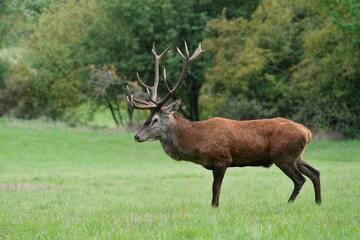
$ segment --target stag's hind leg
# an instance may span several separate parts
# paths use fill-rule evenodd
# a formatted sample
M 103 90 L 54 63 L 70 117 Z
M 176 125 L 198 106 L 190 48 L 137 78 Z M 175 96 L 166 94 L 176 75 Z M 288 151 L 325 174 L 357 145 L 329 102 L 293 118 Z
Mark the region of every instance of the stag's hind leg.
M 313 182 L 315 194 L 315 200 L 317 204 L 321 204 L 321 197 L 320 178 L 320 172 L 316 169 L 312 167 L 302 158 L 300 158 L 298 162 L 297 160 L 297 166 L 301 173 L 308 177 Z
M 215 166 L 213 169 L 213 179 L 212 192 L 213 190 L 212 205 L 214 207 L 218 207 L 219 203 L 219 197 L 221 189 L 222 182 L 227 168 L 226 166 Z
M 294 161 L 290 163 L 286 161 L 282 161 L 280 162 L 274 163 L 293 181 L 294 185 L 294 188 L 292 193 L 288 201 L 288 202 L 292 202 L 295 200 L 301 189 L 306 180 L 298 169 Z

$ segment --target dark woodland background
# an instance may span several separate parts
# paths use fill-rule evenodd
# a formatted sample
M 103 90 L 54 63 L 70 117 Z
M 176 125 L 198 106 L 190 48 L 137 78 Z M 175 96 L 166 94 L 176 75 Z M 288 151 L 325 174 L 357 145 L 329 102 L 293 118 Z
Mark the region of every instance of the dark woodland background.
M 340 133 L 343 138 L 359 138 L 360 123 L 360 2 L 353 0 L 240 0 L 191 0 L 187 1 L 165 0 L 110 0 L 106 1 L 84 0 L 0 0 L 0 116 L 26 119 L 43 118 L 78 124 L 87 124 L 98 111 L 109 110 L 116 124 L 126 127 L 136 123 L 133 119 L 133 110 L 128 107 L 125 100 L 125 85 L 130 85 L 136 95 L 146 97 L 136 82 L 137 71 L 148 84 L 153 81 L 153 63 L 151 52 L 152 43 L 156 41 L 158 52 L 163 51 L 170 43 L 173 49 L 178 45 L 181 49 L 186 40 L 192 52 L 201 41 L 208 51 L 192 64 L 188 77 L 176 97 L 183 100 L 180 114 L 193 121 L 219 116 L 241 120 L 282 116 L 304 124 L 312 128 Z M 181 61 L 174 50 L 162 63 L 174 83 L 180 71 Z

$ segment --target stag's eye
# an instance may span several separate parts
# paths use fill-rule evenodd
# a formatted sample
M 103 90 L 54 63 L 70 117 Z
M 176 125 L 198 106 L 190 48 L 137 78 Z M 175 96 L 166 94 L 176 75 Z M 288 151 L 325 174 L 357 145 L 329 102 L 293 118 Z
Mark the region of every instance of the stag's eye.
M 157 121 L 158 123 L 158 119 L 156 118 L 152 120 L 154 121 L 152 122 L 153 126 Z

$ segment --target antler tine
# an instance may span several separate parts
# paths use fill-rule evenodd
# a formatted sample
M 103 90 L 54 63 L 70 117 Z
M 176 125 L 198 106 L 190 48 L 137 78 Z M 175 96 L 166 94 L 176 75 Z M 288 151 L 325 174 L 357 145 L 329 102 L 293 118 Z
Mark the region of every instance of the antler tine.
M 171 93 L 171 90 L 168 84 L 166 75 L 166 71 L 165 67 L 163 71 L 164 77 L 164 82 L 166 87 L 169 93 L 170 91 Z
M 184 41 L 185 49 L 186 56 L 189 57 L 190 53 L 189 55 L 188 45 L 187 47 L 187 43 L 188 42 Z
M 206 51 L 207 50 L 203 50 L 201 44 L 201 42 L 199 42 L 198 48 L 196 50 L 193 54 L 189 59 L 191 61 L 192 61 L 197 58 L 200 54 Z
M 153 106 L 147 105 L 141 106 L 133 102 L 133 98 L 131 95 L 130 99 L 128 95 L 127 97 L 127 101 L 130 105 L 131 106 L 134 108 L 138 109 L 147 110 L 156 109 L 157 107 L 158 106 Z
M 154 57 L 155 64 L 154 65 L 155 71 L 155 75 L 154 84 L 152 88 L 151 87 L 152 95 L 149 100 L 156 101 L 157 99 L 157 91 L 159 80 L 159 63 L 161 56 L 162 55 L 157 55 L 155 45 L 155 41 L 153 44 L 152 53 Z
M 186 41 L 184 41 L 185 49 L 185 55 L 183 54 L 181 50 L 177 47 L 177 50 L 179 54 L 183 60 L 183 61 L 187 61 L 189 58 L 189 53 Z
M 179 54 L 185 62 L 186 59 L 189 59 L 190 62 L 197 58 L 200 54 L 206 51 L 202 49 L 201 42 L 199 43 L 198 47 L 195 51 L 191 57 L 190 56 L 187 45 L 186 40 L 184 43 L 185 47 L 185 51 L 186 55 L 183 54 L 179 48 L 177 48 L 177 50 Z
M 126 86 L 127 94 L 126 98 L 128 103 L 134 108 L 143 109 L 152 109 L 157 108 L 157 106 L 148 102 L 135 98 L 132 94 L 128 86 Z M 144 105 L 142 106 L 138 105 L 137 103 L 142 104 Z
M 171 50 L 169 50 L 171 46 L 170 44 L 159 56 L 156 52 L 155 42 L 153 42 L 152 52 L 154 57 L 157 58 L 161 59 L 164 55 L 171 52 Z
M 147 89 L 150 88 L 151 88 L 151 87 L 144 83 L 141 79 L 138 72 L 136 73 L 137 77 L 137 78 L 140 83 L 143 87 Z
M 132 103 L 129 97 L 130 96 L 126 96 L 126 99 L 128 103 L 131 107 L 135 108 L 135 107 Z
M 185 59 L 186 58 L 178 47 L 177 48 L 178 54 L 180 55 L 182 59 Z
M 152 97 L 149 99 L 153 102 L 156 102 L 157 100 L 157 94 L 159 79 L 159 64 L 160 60 L 163 56 L 172 51 L 169 51 L 170 45 L 159 55 L 156 52 L 155 43 L 154 41 L 152 49 L 152 53 L 154 57 L 155 63 L 155 76 L 154 85 L 150 88 L 152 93 Z
M 148 104 L 148 102 L 138 99 L 134 97 L 133 96 L 133 95 L 130 90 L 128 86 L 127 87 L 127 93 L 130 98 L 130 99 L 132 103 L 135 102 L 143 104 Z
M 157 102 L 153 100 L 150 92 L 148 88 L 147 91 L 147 93 L 151 102 L 154 104 L 156 105 L 154 106 L 157 106 Z

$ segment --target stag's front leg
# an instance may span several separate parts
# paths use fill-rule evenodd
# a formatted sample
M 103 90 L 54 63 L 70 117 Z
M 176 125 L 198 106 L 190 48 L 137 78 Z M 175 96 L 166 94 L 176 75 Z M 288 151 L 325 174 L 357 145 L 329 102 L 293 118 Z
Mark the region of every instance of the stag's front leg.
M 222 181 L 227 168 L 226 166 L 215 166 L 212 171 L 213 173 L 213 179 L 212 192 L 213 190 L 212 205 L 214 207 L 218 207 L 219 203 L 219 198 L 221 187 Z

